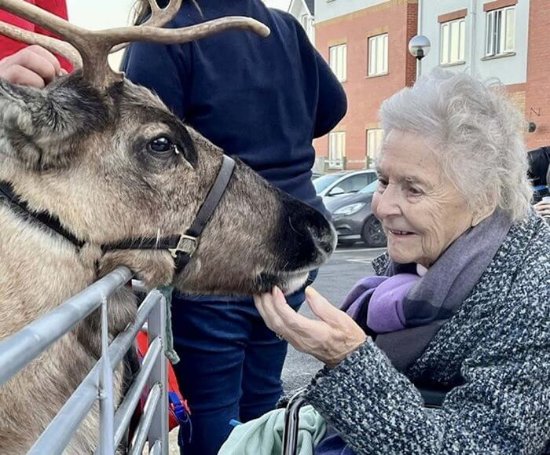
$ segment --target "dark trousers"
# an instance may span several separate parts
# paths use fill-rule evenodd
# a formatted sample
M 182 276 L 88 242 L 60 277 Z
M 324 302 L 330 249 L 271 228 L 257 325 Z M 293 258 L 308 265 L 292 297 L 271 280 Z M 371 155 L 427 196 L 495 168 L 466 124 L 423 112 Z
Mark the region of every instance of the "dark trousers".
M 174 366 L 183 393 L 189 403 L 191 410 L 192 433 L 180 432 L 181 455 L 215 455 L 231 431 L 230 420 L 235 419 L 244 422 L 258 417 L 274 408 L 282 392 L 281 373 L 287 350 L 287 343 L 278 339 L 274 333 L 267 328 L 254 306 L 252 299 L 227 299 L 223 297 L 204 297 L 196 298 L 175 294 L 172 303 L 172 321 L 175 348 L 182 360 Z M 304 300 L 304 292 L 300 291 L 287 298 L 289 304 L 298 311 Z

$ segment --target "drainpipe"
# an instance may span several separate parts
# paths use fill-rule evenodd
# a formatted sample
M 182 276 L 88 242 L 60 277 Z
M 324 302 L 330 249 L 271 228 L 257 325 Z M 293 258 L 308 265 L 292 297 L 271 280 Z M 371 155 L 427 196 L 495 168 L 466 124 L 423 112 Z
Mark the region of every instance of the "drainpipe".
M 477 58 L 476 52 L 477 32 L 477 8 L 478 4 L 477 0 L 470 0 L 470 24 L 471 29 L 470 38 L 470 57 L 471 61 L 470 66 L 470 73 L 473 77 L 477 76 L 476 72 Z

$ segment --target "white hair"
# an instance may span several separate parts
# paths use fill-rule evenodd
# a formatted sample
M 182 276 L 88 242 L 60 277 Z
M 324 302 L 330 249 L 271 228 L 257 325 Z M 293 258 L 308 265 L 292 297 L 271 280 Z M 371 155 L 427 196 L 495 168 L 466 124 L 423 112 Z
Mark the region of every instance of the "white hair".
M 382 104 L 380 112 L 382 126 L 386 137 L 391 130 L 398 130 L 419 135 L 432 145 L 443 170 L 474 211 L 491 206 L 498 207 L 507 212 L 513 220 L 523 219 L 529 210 L 532 191 L 527 176 L 528 165 L 526 148 L 523 139 L 524 123 L 523 117 L 505 94 L 501 84 L 485 84 L 466 74 L 454 73 L 447 70 L 436 69 L 426 76 L 420 78 L 413 87 L 400 90 Z

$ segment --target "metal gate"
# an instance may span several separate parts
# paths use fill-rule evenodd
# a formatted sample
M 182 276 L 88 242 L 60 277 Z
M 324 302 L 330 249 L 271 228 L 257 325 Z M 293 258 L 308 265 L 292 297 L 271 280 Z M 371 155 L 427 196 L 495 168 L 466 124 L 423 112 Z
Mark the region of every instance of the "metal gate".
M 145 388 L 149 390 L 143 413 L 129 447 L 129 455 L 141 454 L 148 440 L 150 455 L 168 455 L 167 368 L 163 345 L 163 336 L 166 325 L 165 297 L 157 290 L 151 291 L 140 305 L 134 322 L 109 344 L 107 322 L 107 298 L 119 288 L 131 280 L 133 274 L 125 267 L 119 267 L 39 319 L 33 322 L 0 343 L 0 387 L 30 362 L 95 310 L 101 307 L 101 326 L 102 356 L 38 439 L 28 453 L 34 455 L 61 454 L 97 399 L 100 409 L 100 422 L 97 455 L 113 455 L 124 437 L 135 409 Z M 136 377 L 115 412 L 114 405 L 113 371 L 133 344 L 137 333 L 147 325 L 149 337 L 149 348 Z

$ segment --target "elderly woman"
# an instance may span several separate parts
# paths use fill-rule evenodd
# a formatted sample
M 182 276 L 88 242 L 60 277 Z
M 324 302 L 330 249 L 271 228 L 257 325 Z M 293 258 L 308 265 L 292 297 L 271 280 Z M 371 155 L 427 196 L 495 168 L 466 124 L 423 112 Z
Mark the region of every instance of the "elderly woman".
M 550 437 L 550 229 L 530 206 L 531 189 L 528 183 L 526 153 L 522 139 L 522 119 L 503 95 L 466 75 L 439 71 L 390 97 L 380 109 L 385 138 L 378 162 L 379 186 L 373 200 L 373 211 L 381 221 L 388 240 L 387 254 L 372 263 L 378 276 L 365 278 L 349 293 L 344 306 L 348 313 L 336 309 L 314 290 L 308 291 L 306 300 L 319 320 L 309 320 L 287 306 L 281 290 L 255 297 L 255 303 L 269 327 L 301 351 L 309 353 L 325 363 L 304 394 L 337 433 L 324 438 L 315 453 L 404 454 L 539 454 Z M 418 389 L 448 391 L 441 407 L 427 408 Z

